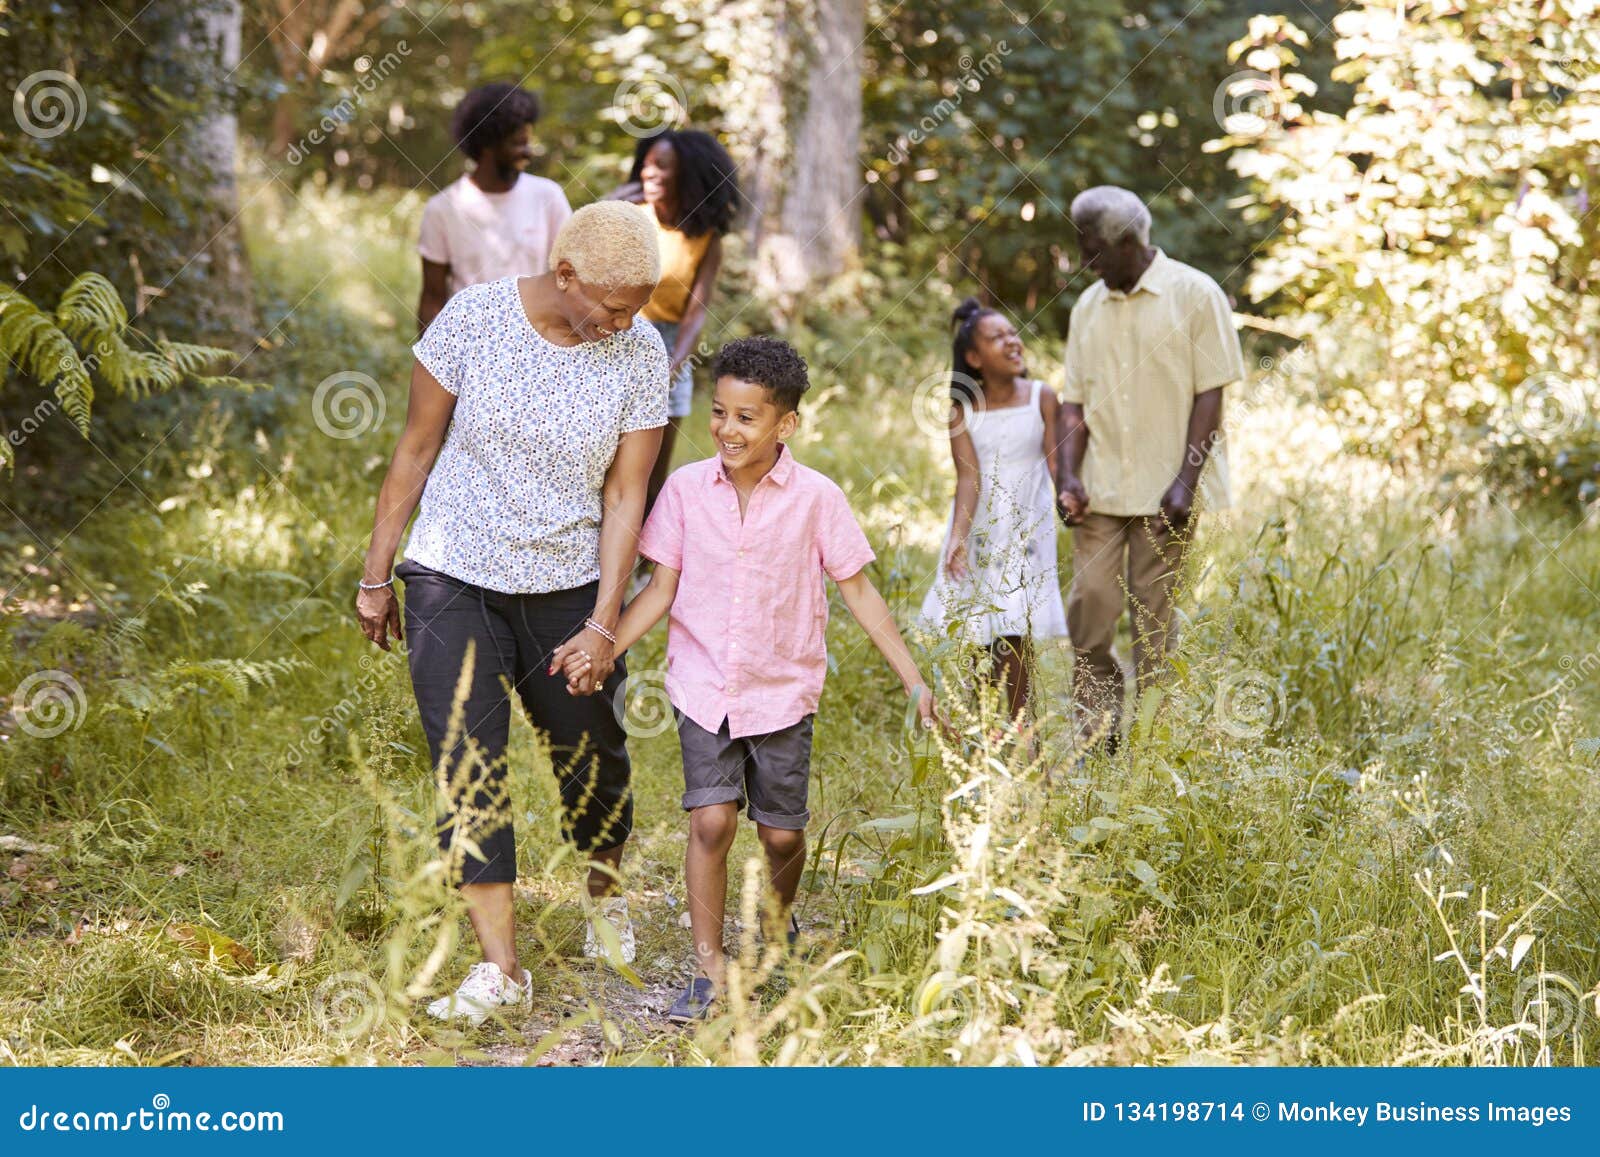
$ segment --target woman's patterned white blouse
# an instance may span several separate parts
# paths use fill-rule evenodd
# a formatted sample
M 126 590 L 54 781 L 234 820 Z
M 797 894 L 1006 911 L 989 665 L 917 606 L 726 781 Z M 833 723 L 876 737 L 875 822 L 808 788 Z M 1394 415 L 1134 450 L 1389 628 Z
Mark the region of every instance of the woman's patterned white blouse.
M 513 277 L 468 287 L 453 296 L 412 349 L 417 359 L 457 400 L 446 438 L 426 485 L 405 556 L 413 561 L 468 583 L 507 593 L 542 593 L 582 586 L 599 578 L 599 534 L 602 512 L 601 488 L 622 433 L 666 425 L 669 358 L 653 326 L 638 324 L 602 340 L 565 348 L 548 342 L 529 322 Z

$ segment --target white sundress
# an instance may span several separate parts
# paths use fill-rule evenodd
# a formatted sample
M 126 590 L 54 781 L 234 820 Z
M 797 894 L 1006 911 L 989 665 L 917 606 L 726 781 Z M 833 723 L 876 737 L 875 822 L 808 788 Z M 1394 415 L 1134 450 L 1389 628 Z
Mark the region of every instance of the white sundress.
M 923 625 L 943 635 L 956 622 L 967 640 L 985 646 L 1004 636 L 1028 636 L 1036 639 L 1066 636 L 1067 626 L 1057 570 L 1056 501 L 1042 446 L 1045 430 L 1039 403 L 1042 382 L 1034 381 L 1027 405 L 969 411 L 966 424 L 976 450 L 980 471 L 978 503 L 968 541 L 968 569 L 965 579 L 953 580 L 946 571 L 954 513 L 947 526 L 934 583 L 920 611 Z

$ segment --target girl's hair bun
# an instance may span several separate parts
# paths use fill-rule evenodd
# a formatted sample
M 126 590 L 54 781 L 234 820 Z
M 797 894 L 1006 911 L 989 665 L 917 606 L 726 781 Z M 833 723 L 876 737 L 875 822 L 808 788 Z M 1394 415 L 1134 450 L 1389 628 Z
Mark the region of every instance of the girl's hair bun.
M 984 309 L 981 303 L 976 296 L 969 296 L 958 305 L 953 312 L 951 322 L 952 328 L 957 328 Z

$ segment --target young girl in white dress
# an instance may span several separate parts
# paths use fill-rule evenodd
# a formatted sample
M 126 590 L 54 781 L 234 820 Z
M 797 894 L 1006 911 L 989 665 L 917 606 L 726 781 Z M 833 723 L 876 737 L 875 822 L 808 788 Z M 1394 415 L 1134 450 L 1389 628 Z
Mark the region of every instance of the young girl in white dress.
M 1059 400 L 1054 391 L 1026 375 L 1023 346 L 1015 328 L 1005 316 L 969 297 L 954 312 L 950 437 L 957 478 L 953 509 L 935 581 L 921 609 L 925 624 L 942 633 L 957 629 L 966 640 L 991 649 L 993 678 L 1000 682 L 1013 720 L 1028 708 L 1032 640 L 1066 636 L 1067 627 L 1057 574 L 1055 476 Z

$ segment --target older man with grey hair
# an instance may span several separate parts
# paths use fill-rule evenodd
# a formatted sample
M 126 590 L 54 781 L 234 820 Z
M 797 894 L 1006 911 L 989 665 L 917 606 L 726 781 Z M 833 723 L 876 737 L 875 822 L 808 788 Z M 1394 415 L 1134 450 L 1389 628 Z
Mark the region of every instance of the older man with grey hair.
M 1125 189 L 1100 185 L 1077 196 L 1070 211 L 1084 265 L 1100 278 L 1081 295 L 1070 317 L 1058 476 L 1061 511 L 1074 530 L 1074 572 L 1066 615 L 1075 655 L 1074 694 L 1081 736 L 1114 751 L 1119 739 L 1125 680 L 1112 648 L 1125 600 L 1130 613 L 1137 687 L 1141 694 L 1161 672 L 1173 641 L 1173 594 L 1194 529 L 1196 504 L 1215 509 L 1227 503 L 1227 471 L 1220 442 L 1224 387 L 1244 377 L 1243 360 L 1228 301 L 1215 280 L 1150 245 L 1151 214 L 1137 196 Z

